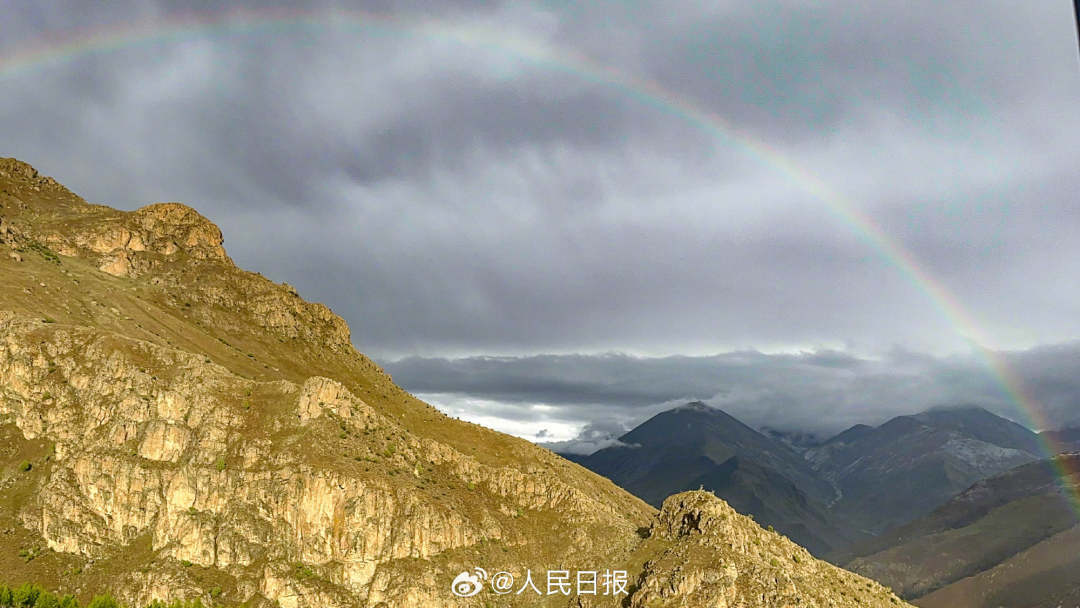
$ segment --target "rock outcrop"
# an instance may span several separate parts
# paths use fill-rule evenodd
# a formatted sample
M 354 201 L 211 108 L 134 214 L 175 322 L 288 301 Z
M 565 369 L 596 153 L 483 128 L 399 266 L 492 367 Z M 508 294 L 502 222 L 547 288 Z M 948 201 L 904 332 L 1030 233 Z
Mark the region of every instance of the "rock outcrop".
M 652 536 L 670 543 L 669 547 L 645 564 L 638 591 L 631 597 L 630 607 L 651 608 L 663 606 L 766 606 L 774 608 L 793 608 L 799 606 L 883 605 L 898 601 L 890 590 L 878 584 L 813 558 L 810 553 L 778 533 L 763 530 L 749 518 L 737 513 L 725 502 L 706 491 L 692 491 L 674 495 L 666 499 L 650 530 Z
M 545 605 L 556 606 L 881 606 L 898 601 L 875 584 L 817 561 L 786 539 L 763 530 L 711 495 L 692 493 L 671 497 L 659 513 L 612 483 L 535 445 L 445 416 L 396 387 L 378 366 L 352 348 L 346 323 L 323 305 L 306 302 L 290 287 L 236 268 L 223 249 L 221 231 L 191 208 L 170 202 L 126 213 L 87 203 L 22 162 L 0 159 L 0 239 L 23 259 L 0 258 L 0 572 L 13 581 L 31 579 L 84 596 L 108 588 L 130 602 L 193 597 L 214 605 L 279 605 L 284 607 Z M 625 594 L 498 594 L 488 586 L 473 598 L 453 595 L 451 582 L 476 568 L 517 573 L 611 569 L 627 573 Z
M 224 239 L 219 228 L 193 209 L 179 203 L 158 203 L 141 208 L 118 221 L 109 214 L 103 214 L 99 222 L 84 222 L 80 230 L 51 232 L 43 236 L 44 243 L 62 255 L 97 258 L 99 269 L 114 276 L 128 277 L 146 274 L 160 267 L 165 260 L 181 254 L 200 260 L 212 260 L 230 263 L 223 246 Z

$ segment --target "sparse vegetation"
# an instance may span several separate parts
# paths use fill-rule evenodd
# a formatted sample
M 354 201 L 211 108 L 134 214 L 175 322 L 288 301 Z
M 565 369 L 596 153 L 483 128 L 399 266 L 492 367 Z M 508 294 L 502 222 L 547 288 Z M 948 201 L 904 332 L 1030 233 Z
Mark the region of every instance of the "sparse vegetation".
M 316 573 L 309 567 L 301 563 L 295 563 L 293 568 L 295 577 L 300 580 L 307 580 L 315 577 Z
M 19 550 L 18 555 L 23 561 L 28 563 L 36 558 L 39 552 L 37 548 L 33 547 L 28 548 L 24 548 Z
M 203 608 L 203 605 L 200 599 L 196 598 L 191 600 L 173 600 L 169 602 L 165 602 L 161 600 L 156 600 L 148 604 L 146 608 Z
M 32 251 L 39 254 L 44 259 L 48 262 L 58 265 L 62 263 L 59 255 L 46 246 L 36 241 L 30 241 L 27 246 Z
M 87 608 L 122 608 L 119 602 L 110 595 L 99 595 L 94 597 L 88 605 Z
M 79 603 L 72 595 L 59 596 L 46 590 L 38 584 L 26 583 L 18 587 L 11 587 L 0 583 L 0 608 L 79 608 Z

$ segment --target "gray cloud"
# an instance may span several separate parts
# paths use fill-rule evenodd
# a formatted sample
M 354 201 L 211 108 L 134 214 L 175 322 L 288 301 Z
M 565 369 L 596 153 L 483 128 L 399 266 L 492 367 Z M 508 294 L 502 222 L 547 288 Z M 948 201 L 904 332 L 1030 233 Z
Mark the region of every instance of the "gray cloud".
M 434 384 L 425 389 L 465 413 L 475 397 L 519 405 L 495 408 L 501 420 L 549 422 L 552 438 L 600 417 L 520 406 L 519 394 L 586 404 L 622 425 L 656 404 L 688 397 L 729 399 L 762 420 L 803 407 L 790 387 L 769 388 L 770 374 L 807 383 L 810 403 L 842 403 L 841 421 L 900 408 L 905 399 L 997 398 L 967 362 L 950 376 L 948 353 L 964 353 L 972 336 L 1000 349 L 1019 350 L 1079 337 L 1080 206 L 1076 205 L 1080 83 L 1070 9 L 1065 3 L 955 2 L 869 3 L 844 0 L 821 6 L 798 2 L 531 3 L 307 2 L 300 8 L 321 19 L 266 28 L 223 28 L 100 48 L 4 72 L 8 58 L 89 32 L 172 24 L 188 15 L 272 6 L 262 2 L 35 2 L 15 0 L 0 19 L 0 153 L 26 159 L 93 201 L 131 209 L 159 199 L 188 202 L 222 225 L 231 255 L 242 265 L 297 285 L 306 297 L 327 302 L 349 321 L 358 347 L 378 359 L 619 351 L 652 356 L 650 387 L 615 382 L 607 398 L 594 397 L 596 370 L 633 368 L 625 358 L 584 357 L 580 373 L 564 359 L 520 359 L 550 364 L 560 375 L 520 371 L 516 360 L 468 361 L 477 392 Z M 835 206 L 840 197 L 911 253 L 932 280 L 954 294 L 980 332 L 956 324 L 912 277 L 903 275 Z M 930 352 L 931 379 L 894 372 L 899 352 Z M 1050 360 L 1027 372 L 1059 411 L 1073 404 L 1068 382 L 1059 396 L 1039 375 Z M 718 117 L 755 144 L 749 149 L 701 120 L 702 113 Z M 337 18 L 357 9 L 397 18 L 359 27 Z M 660 96 L 618 85 L 617 73 L 662 87 Z M 758 360 L 752 350 L 819 353 Z M 809 173 L 839 195 L 814 191 L 797 172 Z M 798 167 L 795 175 L 768 159 L 778 152 Z M 718 358 L 655 358 L 731 351 Z
M 658 412 L 692 400 L 703 400 L 755 426 L 828 435 L 858 423 L 877 425 L 897 415 L 914 413 L 937 406 L 976 404 L 1029 426 L 1049 425 L 1055 428 L 1080 424 L 1080 342 L 995 355 L 1019 373 L 1024 393 L 1032 397 L 1035 410 L 1016 401 L 981 355 L 938 357 L 896 350 L 881 358 L 864 358 L 837 351 L 819 351 L 794 354 L 767 354 L 754 351 L 728 353 L 714 356 L 645 358 L 619 354 L 591 355 L 548 355 L 524 357 L 478 357 L 458 359 L 406 358 L 386 366 L 397 382 L 442 404 L 452 402 L 455 395 L 467 395 L 474 400 L 461 414 L 528 423 L 538 403 L 546 406 L 544 417 L 582 428 L 578 437 L 549 445 L 580 452 L 609 444 L 625 431 Z
M 626 429 L 609 421 L 588 422 L 574 438 L 561 441 L 549 441 L 547 434 L 542 435 L 538 433 L 535 437 L 541 445 L 560 454 L 572 454 L 587 455 L 608 447 L 617 446 L 635 448 L 641 445 L 622 442 L 618 438 L 625 433 Z

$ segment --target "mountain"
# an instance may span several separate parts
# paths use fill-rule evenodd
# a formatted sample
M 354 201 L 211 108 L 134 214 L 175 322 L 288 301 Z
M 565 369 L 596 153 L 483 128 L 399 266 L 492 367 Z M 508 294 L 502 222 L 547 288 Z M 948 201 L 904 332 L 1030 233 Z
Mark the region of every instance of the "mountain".
M 794 451 L 800 454 L 811 448 L 816 447 L 824 443 L 824 438 L 815 433 L 797 430 L 790 430 L 778 429 L 766 426 L 758 429 L 761 434 L 773 440 L 785 444 Z
M 1027 608 L 1060 608 L 1080 605 L 1080 580 L 1076 573 L 1080 571 L 1080 525 L 1053 536 L 1016 555 L 988 570 L 964 579 L 919 599 L 918 604 L 924 608 L 997 608 L 1001 606 L 1023 606 Z
M 850 545 L 928 513 L 975 482 L 1038 458 L 1040 438 L 1026 428 L 977 407 L 936 408 L 919 414 L 896 417 L 878 427 L 856 425 L 823 442 L 795 433 L 774 431 L 758 432 L 718 409 L 697 402 L 660 413 L 619 438 L 621 444 L 573 459 L 654 505 L 673 492 L 701 487 L 714 491 L 742 512 L 753 514 L 762 525 L 771 525 L 812 550 L 838 563 L 851 559 Z
M 852 535 L 832 524 L 824 509 L 833 489 L 817 475 L 803 458 L 785 444 L 769 438 L 722 411 L 699 402 L 694 402 L 656 415 L 619 438 L 620 443 L 575 460 L 579 463 L 608 478 L 651 504 L 657 505 L 674 492 L 701 487 L 713 491 L 741 512 L 753 514 L 760 523 L 773 526 L 816 553 L 824 553 L 850 542 Z
M 142 605 L 154 599 L 195 599 L 214 605 L 308 607 L 523 606 L 781 606 L 888 606 L 900 601 L 876 583 L 816 560 L 789 540 L 761 528 L 709 493 L 691 492 L 669 497 L 658 511 L 599 476 L 531 443 L 448 417 L 400 389 L 377 365 L 352 347 L 348 325 L 324 305 L 307 302 L 291 287 L 237 268 L 224 250 L 221 230 L 193 209 L 177 203 L 155 204 L 129 213 L 87 203 L 25 163 L 6 158 L 0 161 L 0 559 L 2 584 L 32 581 L 85 600 L 98 591 L 111 591 L 126 603 Z M 489 584 L 498 570 L 517 576 L 564 571 L 626 570 L 628 596 L 496 595 Z M 461 591 L 483 588 L 473 599 L 455 598 L 451 588 Z
M 1039 458 L 1040 441 L 1037 435 L 1025 428 L 978 407 L 935 408 L 920 414 L 896 417 L 878 427 L 858 426 L 850 428 L 818 447 L 809 449 L 804 455 L 819 473 L 835 486 L 838 498 L 832 506 L 833 515 L 857 528 L 873 535 L 925 515 L 975 482 Z
M 1058 451 L 1080 451 L 1080 428 L 1066 428 L 1061 430 L 1049 431 L 1044 431 L 1040 433 L 1040 437 L 1052 448 Z
M 924 517 L 886 533 L 853 550 L 859 556 L 847 565 L 854 570 L 887 583 L 904 597 L 917 598 L 916 604 L 954 607 L 1007 605 L 1056 606 L 1063 593 L 1080 586 L 1080 570 L 1064 567 L 1080 564 L 1075 493 L 1080 481 L 1080 455 L 1059 455 L 1055 459 L 1033 462 L 979 482 Z M 1024 602 L 1002 600 L 1007 594 L 1017 599 L 1022 588 Z M 1063 480 L 1060 471 L 1074 472 Z M 1073 549 L 1058 556 L 1056 552 L 1068 547 Z

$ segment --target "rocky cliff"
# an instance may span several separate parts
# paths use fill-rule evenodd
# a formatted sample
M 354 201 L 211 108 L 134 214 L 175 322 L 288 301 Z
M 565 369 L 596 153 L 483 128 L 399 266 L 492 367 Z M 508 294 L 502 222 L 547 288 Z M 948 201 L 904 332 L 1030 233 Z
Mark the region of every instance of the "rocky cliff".
M 130 213 L 90 204 L 19 160 L 0 162 L 0 565 L 7 583 L 33 580 L 84 596 L 107 588 L 133 604 L 157 598 L 199 598 L 214 605 L 347 606 L 750 606 L 893 606 L 899 601 L 877 584 L 820 562 L 780 535 L 765 531 L 708 493 L 672 496 L 659 513 L 606 480 L 533 444 L 447 417 L 401 390 L 373 362 L 352 348 L 346 323 L 325 306 L 304 301 L 293 288 L 238 269 L 226 254 L 220 230 L 196 211 L 179 203 L 154 204 Z M 576 577 L 583 572 L 626 571 L 625 593 L 578 593 L 542 578 L 566 570 Z M 535 576 L 540 593 L 496 593 L 495 571 Z M 484 590 L 468 598 L 452 594 L 453 580 L 480 579 Z

